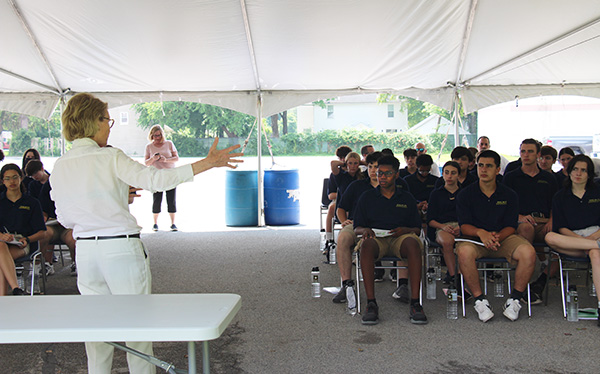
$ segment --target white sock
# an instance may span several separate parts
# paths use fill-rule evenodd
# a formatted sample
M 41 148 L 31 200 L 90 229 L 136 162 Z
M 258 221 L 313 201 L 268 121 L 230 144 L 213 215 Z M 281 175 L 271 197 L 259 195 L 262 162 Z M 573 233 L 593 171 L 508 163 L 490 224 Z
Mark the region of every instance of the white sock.
M 600 309 L 600 300 L 598 303 L 598 309 Z
M 333 232 L 326 232 L 326 240 L 333 240 Z

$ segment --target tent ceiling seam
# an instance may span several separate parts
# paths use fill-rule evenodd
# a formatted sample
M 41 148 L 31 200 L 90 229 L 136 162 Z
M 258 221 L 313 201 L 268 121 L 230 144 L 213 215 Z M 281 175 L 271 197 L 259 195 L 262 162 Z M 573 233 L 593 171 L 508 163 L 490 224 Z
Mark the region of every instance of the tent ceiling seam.
M 595 25 L 600 23 L 600 18 L 596 18 L 596 19 L 586 24 L 553 39 L 530 50 L 504 62 L 483 72 L 464 81 L 464 84 L 467 85 L 473 80 L 485 78 L 486 76 L 491 75 L 495 72 L 510 64 L 514 62 L 525 58 L 543 49 L 559 42 L 577 33 Z M 536 59 L 536 61 L 551 55 L 558 52 L 553 53 Z M 596 37 L 584 41 L 586 42 Z M 572 47 L 572 45 L 564 49 Z M 582 43 L 578 43 L 578 45 Z
M 247 5 L 245 0 L 240 0 L 240 4 L 242 12 L 244 24 L 246 38 L 250 55 L 254 76 L 256 88 L 260 93 L 261 86 L 260 88 L 260 81 L 255 52 L 253 42 L 248 15 L 247 9 Z
M 468 19 L 464 34 L 463 39 L 457 72 L 455 82 L 457 83 L 461 82 L 462 73 L 464 66 L 466 55 L 472 32 L 472 29 L 475 17 L 476 9 L 478 4 L 478 0 L 473 0 L 471 3 Z
M 18 79 L 29 83 L 40 87 L 49 91 L 56 94 L 60 95 L 60 92 L 55 88 L 33 80 L 20 75 L 2 68 L 0 68 L 0 73 L 2 73 L 13 77 Z
M 45 67 L 54 83 L 55 86 L 53 90 L 57 92 L 62 93 L 63 91 L 50 64 L 46 56 L 43 52 L 32 31 L 28 24 L 25 20 L 16 4 L 14 0 L 8 0 L 13 10 L 37 52 L 41 58 Z

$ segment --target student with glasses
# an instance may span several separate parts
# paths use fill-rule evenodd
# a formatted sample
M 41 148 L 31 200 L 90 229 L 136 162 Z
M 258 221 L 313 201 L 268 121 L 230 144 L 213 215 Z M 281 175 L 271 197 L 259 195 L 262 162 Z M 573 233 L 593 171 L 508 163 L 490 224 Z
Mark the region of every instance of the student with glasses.
M 145 164 L 159 169 L 169 169 L 175 167 L 175 163 L 179 160 L 178 153 L 172 141 L 165 139 L 164 131 L 161 126 L 157 124 L 151 127 L 148 137 L 151 142 L 146 146 L 145 153 Z M 170 231 L 177 231 L 178 229 L 175 224 L 176 204 L 176 188 L 165 191 L 167 202 L 167 207 L 171 222 Z M 158 231 L 158 217 L 161 211 L 161 207 L 163 195 L 163 191 L 158 191 L 153 193 L 153 202 L 152 211 L 154 220 L 153 231 Z
M 140 238 L 140 229 L 135 218 L 129 211 L 128 206 L 131 186 L 152 191 L 170 190 L 180 183 L 193 180 L 193 176 L 215 167 L 228 167 L 235 168 L 234 164 L 243 161 L 235 158 L 243 155 L 239 153 L 231 153 L 238 145 L 217 151 L 218 137 L 213 143 L 206 158 L 188 165 L 167 169 L 158 169 L 144 166 L 128 157 L 124 152 L 116 148 L 107 146 L 112 121 L 109 117 L 107 104 L 87 93 L 80 93 L 70 99 L 62 115 L 63 133 L 67 141 L 73 142 L 71 150 L 56 161 L 50 180 L 52 186 L 51 197 L 55 202 L 58 221 L 65 227 L 72 229 L 77 242 L 76 260 L 78 275 L 78 289 L 82 295 L 105 294 L 151 294 L 151 278 L 148 254 Z M 88 372 L 99 374 L 111 373 L 113 347 L 104 343 L 87 342 Z M 155 366 L 138 357 L 127 355 L 130 373 L 155 373 Z M 145 354 L 152 355 L 152 344 L 148 342 L 131 342 L 127 345 Z
M 6 295 L 7 286 L 11 288 L 13 295 L 24 295 L 25 293 L 18 285 L 14 260 L 27 255 L 32 251 L 37 250 L 38 241 L 44 238 L 46 229 L 40 204 L 38 200 L 27 195 L 23 184 L 23 174 L 20 168 L 15 164 L 5 164 L 0 171 L 0 177 L 6 189 L 0 195 L 0 296 Z M 20 241 L 19 245 L 5 243 L 15 240 Z

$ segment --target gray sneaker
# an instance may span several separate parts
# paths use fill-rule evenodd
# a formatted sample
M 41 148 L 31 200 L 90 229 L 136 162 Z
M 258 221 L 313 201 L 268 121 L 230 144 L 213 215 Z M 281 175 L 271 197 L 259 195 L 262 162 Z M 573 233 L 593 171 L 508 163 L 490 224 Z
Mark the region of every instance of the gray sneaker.
M 392 295 L 393 298 L 397 299 L 402 302 L 408 304 L 410 300 L 409 292 L 407 284 L 402 284 L 396 289 Z

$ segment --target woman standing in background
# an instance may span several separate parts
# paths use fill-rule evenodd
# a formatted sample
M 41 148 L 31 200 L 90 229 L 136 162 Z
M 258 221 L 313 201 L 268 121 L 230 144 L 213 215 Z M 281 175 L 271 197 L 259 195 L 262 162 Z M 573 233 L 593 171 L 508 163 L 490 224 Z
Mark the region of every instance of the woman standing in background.
M 165 139 L 164 132 L 160 125 L 156 124 L 150 128 L 148 139 L 151 141 L 146 147 L 145 152 L 145 164 L 160 169 L 174 168 L 176 163 L 179 159 L 177 151 L 172 141 Z M 178 230 L 175 224 L 176 202 L 176 188 L 166 191 L 168 211 L 172 223 L 170 227 L 171 231 L 176 231 Z M 153 202 L 152 211 L 154 220 L 153 231 L 158 231 L 158 217 L 161 210 L 163 191 L 159 191 L 153 193 Z

